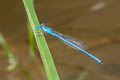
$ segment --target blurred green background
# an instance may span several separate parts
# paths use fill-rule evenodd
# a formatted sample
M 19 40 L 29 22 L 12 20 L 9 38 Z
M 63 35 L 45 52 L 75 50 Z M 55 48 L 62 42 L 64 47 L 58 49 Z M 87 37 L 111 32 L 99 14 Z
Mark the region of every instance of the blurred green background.
M 93 60 L 79 51 L 73 49 L 63 44 L 61 41 L 54 37 L 50 35 L 45 34 L 46 39 L 51 52 L 59 74 L 61 79 L 62 80 L 120 80 L 120 58 L 119 60 L 120 54 L 120 1 L 118 0 L 35 0 L 34 2 L 37 15 L 38 15 L 40 23 L 41 22 L 43 22 L 48 26 L 59 32 L 72 36 L 87 43 L 89 47 L 89 51 L 104 61 L 104 66 L 102 66 L 98 64 Z M 36 46 L 36 53 L 37 57 L 32 59 L 29 55 L 28 37 L 27 24 L 27 17 L 24 6 L 22 0 L 2 0 L 0 3 L 0 31 L 3 35 L 8 44 L 9 48 L 11 49 L 15 56 L 20 62 L 24 67 L 23 68 L 28 71 L 27 74 L 29 73 L 29 76 L 24 72 L 20 69 L 18 67 L 15 71 L 11 72 L 6 71 L 6 67 L 8 66 L 8 59 L 6 55 L 4 50 L 3 50 L 0 45 L 0 80 L 28 80 L 26 79 L 27 75 L 30 79 L 27 79 L 30 80 L 47 80 L 41 60 L 41 59 Z

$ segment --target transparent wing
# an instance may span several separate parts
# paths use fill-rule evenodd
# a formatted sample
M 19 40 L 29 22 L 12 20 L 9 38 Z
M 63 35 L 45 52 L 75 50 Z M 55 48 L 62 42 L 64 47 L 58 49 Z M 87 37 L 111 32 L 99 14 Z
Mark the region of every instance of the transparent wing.
M 88 48 L 87 44 L 82 41 L 80 41 L 70 36 L 66 35 L 63 34 L 55 31 L 52 31 L 55 33 L 67 40 L 76 45 L 83 49 L 86 49 L 84 50 L 88 49 Z M 65 44 L 73 48 L 78 50 L 78 49 L 67 43 L 62 40 Z

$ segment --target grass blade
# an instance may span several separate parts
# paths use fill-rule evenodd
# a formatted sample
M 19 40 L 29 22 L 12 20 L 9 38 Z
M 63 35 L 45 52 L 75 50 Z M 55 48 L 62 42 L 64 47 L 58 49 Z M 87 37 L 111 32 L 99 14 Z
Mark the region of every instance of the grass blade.
M 4 39 L 1 33 L 0 34 L 0 43 L 3 48 L 5 51 L 9 59 L 9 63 L 10 63 L 7 69 L 8 71 L 12 71 L 13 70 L 17 67 L 18 63 L 18 62 L 15 58 L 12 52 L 8 47 L 5 40 Z
M 35 45 L 34 36 L 31 25 L 29 19 L 27 19 L 28 32 L 29 44 L 29 50 L 30 56 L 34 57 L 35 55 Z M 33 1 L 34 0 L 32 0 L 32 1 Z M 34 4 L 34 3 L 33 2 L 33 4 Z
M 29 44 L 29 50 L 30 56 L 35 56 L 35 45 L 33 32 L 31 26 L 30 22 L 28 21 L 30 20 L 27 20 L 28 32 Z
M 26 11 L 31 25 L 33 31 L 37 44 L 37 45 L 39 49 L 40 53 L 44 66 L 48 79 L 49 80 L 59 80 L 59 77 L 55 67 L 55 64 L 54 63 L 48 47 L 46 41 L 42 32 L 42 31 L 39 32 L 38 28 L 36 27 L 40 25 L 34 9 L 32 4 L 32 0 L 23 0 Z

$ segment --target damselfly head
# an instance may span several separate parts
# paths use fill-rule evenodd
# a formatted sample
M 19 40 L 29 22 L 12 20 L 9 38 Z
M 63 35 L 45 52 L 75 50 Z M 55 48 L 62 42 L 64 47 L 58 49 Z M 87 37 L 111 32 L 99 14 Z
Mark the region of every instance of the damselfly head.
M 43 28 L 45 25 L 46 24 L 42 23 L 38 26 L 39 31 L 37 32 L 40 33 L 41 31 L 40 30 L 42 30 L 42 34 L 43 33 L 45 33 L 43 29 Z
M 46 25 L 43 23 L 41 23 L 40 26 L 43 27 Z

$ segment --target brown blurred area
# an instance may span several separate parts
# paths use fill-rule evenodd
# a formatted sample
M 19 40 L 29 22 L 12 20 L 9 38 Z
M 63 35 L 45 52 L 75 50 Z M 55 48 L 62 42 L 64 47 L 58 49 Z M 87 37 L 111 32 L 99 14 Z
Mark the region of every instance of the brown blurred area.
M 36 12 L 39 18 L 40 22 L 43 22 L 48 26 L 59 32 L 70 35 L 74 37 L 87 43 L 89 47 L 89 51 L 96 56 L 103 60 L 104 64 L 104 66 L 102 66 L 81 52 L 73 49 L 63 44 L 61 41 L 54 37 L 50 35 L 45 35 L 46 37 L 47 42 L 51 52 L 54 59 L 55 64 L 61 79 L 62 80 L 120 80 L 120 25 L 120 0 L 35 0 L 35 6 Z M 26 24 L 27 17 L 22 0 L 1 0 L 0 5 L 0 31 L 3 35 L 7 42 L 10 48 L 13 52 L 15 56 L 20 62 L 24 67 L 25 69 L 29 71 L 30 79 L 28 80 L 47 80 L 41 60 L 41 59 L 38 52 L 37 53 L 37 57 L 33 59 L 29 56 L 28 43 L 27 22 Z M 26 76 L 18 67 L 15 71 L 11 72 L 6 71 L 6 68 L 8 64 L 8 59 L 3 49 L 0 46 L 0 80 L 27 80 Z

